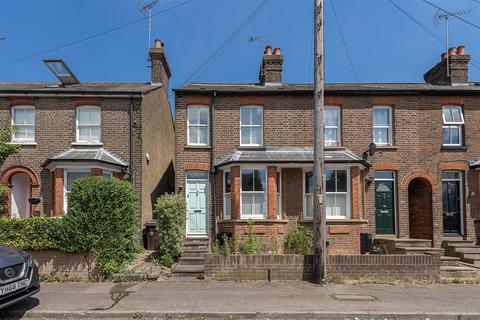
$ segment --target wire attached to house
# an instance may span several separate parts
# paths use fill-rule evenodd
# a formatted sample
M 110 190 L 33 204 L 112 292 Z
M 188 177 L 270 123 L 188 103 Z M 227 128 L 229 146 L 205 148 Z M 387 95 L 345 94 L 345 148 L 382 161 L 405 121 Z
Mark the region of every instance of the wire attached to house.
M 234 30 L 217 48 L 204 62 L 199 65 L 195 71 L 190 74 L 182 84 L 182 87 L 189 82 L 193 78 L 197 79 L 205 73 L 218 59 L 221 55 L 238 37 L 255 19 L 260 13 L 270 0 L 263 0 L 258 7 L 256 7 L 254 11 Z
M 356 82 L 358 82 L 358 77 L 355 69 L 350 55 L 348 46 L 347 46 L 345 38 L 343 34 L 341 26 L 336 12 L 333 0 L 330 0 L 331 5 L 335 20 L 340 33 L 341 38 L 344 48 L 346 52 L 347 58 L 353 73 Z
M 8 61 L 1 63 L 0 62 L 0 66 L 8 65 L 14 63 L 29 59 L 38 56 L 55 51 L 71 46 L 93 39 L 104 35 L 127 27 L 132 25 L 143 21 L 147 19 L 146 17 L 143 17 L 132 21 L 104 31 L 82 38 L 78 40 L 69 42 L 50 49 L 43 50 L 32 54 Z M 188 0 L 158 12 L 152 14 L 151 17 L 155 16 L 160 15 L 180 7 L 185 5 L 194 1 L 195 0 Z

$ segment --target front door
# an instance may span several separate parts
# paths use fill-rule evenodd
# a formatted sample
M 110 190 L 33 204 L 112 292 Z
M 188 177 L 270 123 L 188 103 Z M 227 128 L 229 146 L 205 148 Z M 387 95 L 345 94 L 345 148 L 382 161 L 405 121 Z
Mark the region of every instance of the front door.
M 207 236 L 208 210 L 208 174 L 203 175 L 199 174 L 191 175 L 194 179 L 189 179 L 187 173 L 187 235 L 196 236 Z
M 443 210 L 443 223 L 444 233 L 449 234 L 461 234 L 460 209 L 460 181 L 443 181 L 442 184 Z
M 394 221 L 394 181 L 375 181 L 375 186 L 376 190 L 375 195 L 375 203 L 376 225 L 376 234 L 395 234 Z

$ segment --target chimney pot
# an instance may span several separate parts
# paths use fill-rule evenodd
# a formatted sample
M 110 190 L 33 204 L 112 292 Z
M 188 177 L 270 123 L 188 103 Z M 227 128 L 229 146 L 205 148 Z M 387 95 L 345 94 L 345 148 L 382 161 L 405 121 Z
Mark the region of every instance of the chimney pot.
M 164 45 L 163 44 L 161 41 L 162 40 L 157 39 L 153 42 L 155 43 L 155 48 L 163 48 Z
M 465 46 L 463 45 L 459 46 L 458 45 L 456 52 L 457 50 L 457 54 L 460 55 L 464 55 L 465 53 Z
M 277 56 L 281 55 L 281 53 L 280 48 L 275 48 L 273 54 Z
M 266 55 L 272 55 L 272 47 L 270 46 L 266 46 L 264 53 Z
M 448 54 L 449 56 L 457 54 L 456 53 L 456 48 L 454 47 L 448 49 Z
M 447 56 L 447 53 L 445 52 L 444 51 L 441 55 L 441 60 L 445 60 Z

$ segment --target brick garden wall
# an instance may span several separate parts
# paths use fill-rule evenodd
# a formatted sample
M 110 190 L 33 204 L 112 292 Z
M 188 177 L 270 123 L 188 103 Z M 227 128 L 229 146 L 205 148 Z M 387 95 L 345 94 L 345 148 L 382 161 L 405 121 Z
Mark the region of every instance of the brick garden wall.
M 92 254 L 90 253 L 69 253 L 56 250 L 45 250 L 37 251 L 29 250 L 28 252 L 39 268 L 39 274 L 42 275 L 76 279 L 99 279 L 102 275 L 99 269 Z
M 276 280 L 311 281 L 313 276 L 313 257 L 298 255 L 245 255 L 215 256 L 208 253 L 205 257 L 205 278 L 220 281 L 267 280 L 270 269 L 270 280 Z M 328 257 L 328 274 L 333 277 L 337 277 L 345 279 L 358 279 L 362 277 L 370 277 L 378 279 L 424 280 L 433 281 L 439 280 L 440 266 L 440 258 L 436 256 L 424 255 L 334 255 Z

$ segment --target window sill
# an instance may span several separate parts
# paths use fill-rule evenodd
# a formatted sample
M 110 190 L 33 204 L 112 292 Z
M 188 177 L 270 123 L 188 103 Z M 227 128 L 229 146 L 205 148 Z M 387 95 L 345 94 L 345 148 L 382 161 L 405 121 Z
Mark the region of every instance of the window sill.
M 398 146 L 390 145 L 377 145 L 377 150 L 386 151 L 390 150 L 392 151 L 396 151 L 398 148 Z
M 469 148 L 466 146 L 442 146 L 441 149 L 443 151 L 465 151 Z
M 368 223 L 368 220 L 362 219 L 351 219 L 347 218 L 343 219 L 333 219 L 327 218 L 326 223 L 329 224 L 364 224 Z M 298 220 L 299 223 L 313 223 L 313 220 L 305 219 L 301 219 L 303 220 Z
M 326 150 L 345 150 L 346 148 L 342 146 L 327 146 L 327 145 L 323 148 Z
M 241 145 L 237 148 L 240 150 L 266 150 L 266 147 L 262 145 Z
M 35 142 L 9 142 L 7 143 L 13 145 L 28 146 L 37 146 L 37 143 Z
M 279 223 L 284 224 L 288 223 L 288 220 L 284 219 L 285 220 L 269 219 L 263 219 L 253 218 L 255 219 L 251 219 L 254 223 L 258 223 L 271 224 Z M 220 224 L 236 223 L 247 224 L 250 219 L 231 219 L 227 220 L 221 220 L 217 222 Z
M 78 146 L 83 147 L 81 146 L 90 147 L 99 147 L 103 146 L 103 143 L 100 142 L 96 143 L 80 142 L 74 142 L 70 145 L 74 146 Z
M 184 149 L 211 149 L 211 145 L 186 145 L 185 144 Z

